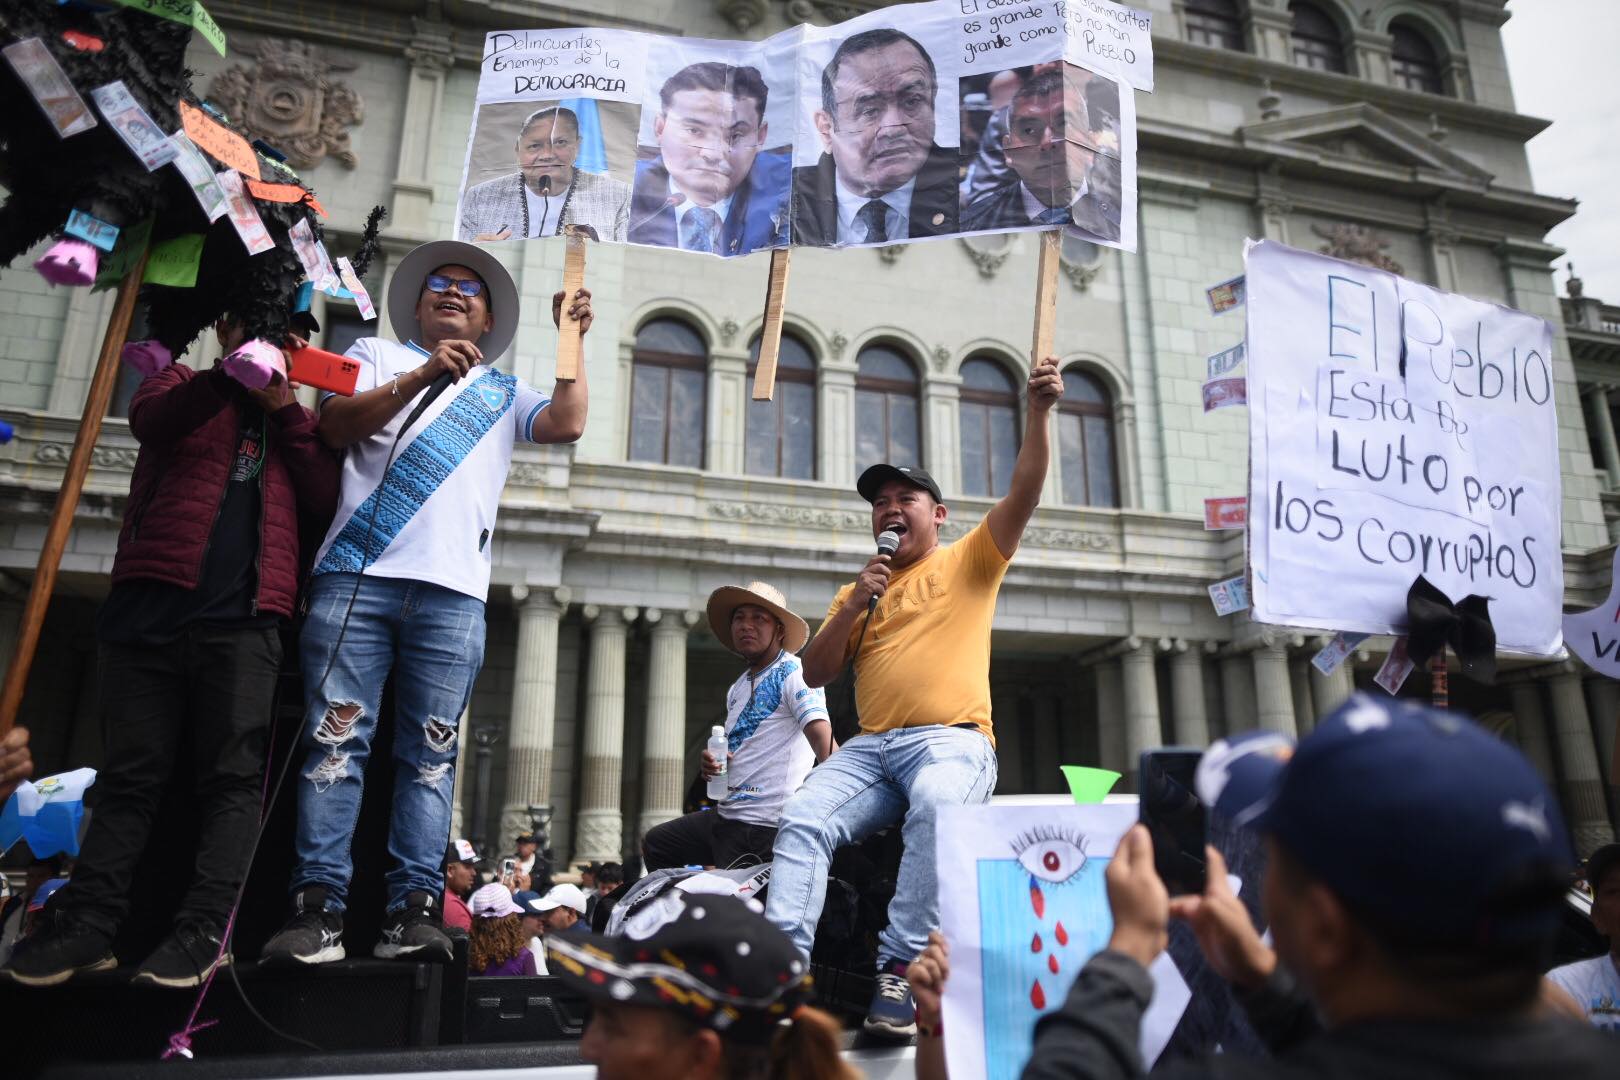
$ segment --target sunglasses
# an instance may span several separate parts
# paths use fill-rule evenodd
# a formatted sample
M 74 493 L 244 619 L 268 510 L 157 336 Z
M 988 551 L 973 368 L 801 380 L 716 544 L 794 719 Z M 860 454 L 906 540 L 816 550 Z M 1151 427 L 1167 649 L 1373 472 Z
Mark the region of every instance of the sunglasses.
M 429 274 L 425 280 L 425 287 L 436 293 L 444 293 L 454 286 L 461 295 L 468 298 L 476 298 L 484 292 L 485 287 L 484 283 L 476 279 L 455 280 L 439 274 Z

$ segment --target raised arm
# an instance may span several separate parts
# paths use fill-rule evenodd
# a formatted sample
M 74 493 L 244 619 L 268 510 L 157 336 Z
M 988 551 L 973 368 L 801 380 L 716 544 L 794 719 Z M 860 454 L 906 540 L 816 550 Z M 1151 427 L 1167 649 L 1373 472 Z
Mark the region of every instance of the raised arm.
M 1038 503 L 1048 468 L 1050 455 L 1049 419 L 1051 408 L 1061 396 L 1063 388 L 1056 357 L 1046 357 L 1034 367 L 1027 384 L 1027 421 L 1024 439 L 1015 463 L 1008 492 L 990 511 L 986 519 L 991 536 L 1002 555 L 1011 558 Z

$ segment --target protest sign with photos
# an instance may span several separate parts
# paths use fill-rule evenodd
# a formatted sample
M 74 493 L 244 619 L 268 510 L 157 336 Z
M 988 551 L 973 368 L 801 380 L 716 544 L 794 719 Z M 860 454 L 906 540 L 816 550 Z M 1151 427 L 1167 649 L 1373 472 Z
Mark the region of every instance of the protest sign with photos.
M 1544 319 L 1448 293 L 1381 271 L 1264 241 L 1247 248 L 1249 404 L 1251 467 L 1249 554 L 1254 581 L 1252 616 L 1257 622 L 1364 633 L 1403 634 L 1408 590 L 1420 573 L 1453 600 L 1472 594 L 1487 595 L 1500 649 L 1546 657 L 1560 652 L 1563 587 L 1560 511 L 1561 494 L 1551 328 Z
M 589 226 L 599 240 L 734 256 L 791 246 L 880 246 L 940 236 L 1067 227 L 1094 243 L 1136 250 L 1136 90 L 1153 87 L 1149 15 L 1103 0 L 1037 0 L 1012 8 L 989 0 L 936 0 L 877 10 L 831 26 L 798 26 L 760 41 L 703 40 L 590 28 L 497 31 L 487 34 L 456 219 L 458 238 L 478 242 L 558 236 L 569 226 Z

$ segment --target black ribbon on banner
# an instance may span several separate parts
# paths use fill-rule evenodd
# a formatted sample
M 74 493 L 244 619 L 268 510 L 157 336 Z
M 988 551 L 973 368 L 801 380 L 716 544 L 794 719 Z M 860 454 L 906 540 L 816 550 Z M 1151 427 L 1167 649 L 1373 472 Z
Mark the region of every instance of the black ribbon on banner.
M 1496 636 L 1488 610 L 1489 598 L 1471 594 L 1455 604 L 1441 591 L 1420 574 L 1410 588 L 1407 597 L 1408 632 L 1407 656 L 1420 667 L 1425 667 L 1436 652 L 1449 645 L 1459 658 L 1462 673 L 1474 681 L 1487 685 L 1494 684 L 1497 669 L 1495 656 Z

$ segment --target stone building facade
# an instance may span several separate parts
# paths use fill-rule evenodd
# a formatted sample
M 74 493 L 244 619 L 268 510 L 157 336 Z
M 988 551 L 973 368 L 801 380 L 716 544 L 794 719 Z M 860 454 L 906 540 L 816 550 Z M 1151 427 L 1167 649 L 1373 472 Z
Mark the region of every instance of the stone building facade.
M 1242 570 L 1242 536 L 1202 529 L 1202 499 L 1245 491 L 1247 419 L 1240 410 L 1200 412 L 1205 357 L 1240 340 L 1241 315 L 1211 316 L 1202 291 L 1240 272 L 1243 239 L 1255 236 L 1399 266 L 1406 275 L 1554 321 L 1568 602 L 1584 607 L 1605 595 L 1620 500 L 1620 462 L 1608 389 L 1620 381 L 1620 320 L 1592 300 L 1556 298 L 1545 236 L 1575 205 L 1534 192 L 1524 146 L 1546 123 L 1515 112 L 1500 38 L 1504 0 L 1135 0 L 1153 12 L 1158 92 L 1140 96 L 1139 254 L 1066 244 L 1056 339 L 1072 392 L 1060 408 L 1046 495 L 1004 585 L 994 625 L 992 683 L 1003 793 L 1058 791 L 1057 762 L 1095 762 L 1123 770 L 1145 745 L 1193 743 L 1256 725 L 1297 733 L 1374 673 L 1389 643 L 1375 639 L 1329 679 L 1308 666 L 1320 637 L 1215 617 L 1205 586 Z M 846 252 L 796 251 L 778 404 L 749 404 L 750 347 L 760 324 L 767 258 L 722 261 L 640 248 L 595 246 L 588 273 L 599 315 L 585 347 L 593 409 L 577 447 L 518 449 L 496 531 L 486 664 L 464 722 L 457 802 L 462 831 L 505 844 L 535 804 L 551 806 L 558 856 L 616 859 L 652 824 L 678 813 L 703 739 L 737 670 L 700 618 L 708 592 L 722 583 L 769 579 L 813 625 L 871 548 L 868 513 L 852 488 L 858 466 L 876 454 L 912 450 L 948 494 L 951 538 L 987 511 L 1016 431 L 1034 288 L 1035 238 L 1021 235 Z M 602 0 L 594 4 L 420 0 L 300 6 L 295 24 L 270 0 L 214 0 L 209 8 L 231 37 L 228 58 L 194 46 L 192 66 L 276 142 L 296 143 L 301 173 L 319 192 L 340 252 L 376 202 L 392 208 L 370 292 L 382 297 L 394 261 L 418 242 L 450 236 L 484 32 L 519 26 L 607 25 L 702 37 L 764 36 L 799 21 L 829 22 L 882 4 L 869 0 Z M 7 650 L 86 389 L 110 294 L 50 290 L 20 264 L 0 279 L 0 412 L 19 432 L 0 452 L 0 635 Z M 92 619 L 106 581 L 136 445 L 116 414 L 104 428 L 25 705 L 44 768 L 98 760 Z M 1508 663 L 1499 688 L 1453 684 L 1455 700 L 1517 739 L 1559 785 L 1583 849 L 1611 835 L 1616 688 L 1570 665 Z M 507 369 L 546 387 L 554 339 L 545 301 L 561 280 L 560 244 L 501 244 L 527 305 Z M 329 348 L 370 330 L 333 301 L 322 311 Z

